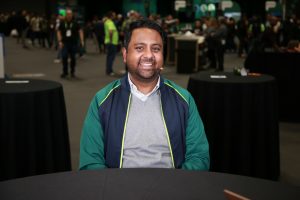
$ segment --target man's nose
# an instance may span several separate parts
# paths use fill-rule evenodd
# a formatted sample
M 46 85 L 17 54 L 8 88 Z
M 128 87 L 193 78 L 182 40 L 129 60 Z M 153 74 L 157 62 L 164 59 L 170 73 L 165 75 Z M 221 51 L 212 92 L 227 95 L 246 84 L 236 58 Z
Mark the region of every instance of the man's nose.
M 144 52 L 144 55 L 143 56 L 147 58 L 152 58 L 153 57 L 153 53 L 151 49 L 152 48 L 146 48 Z

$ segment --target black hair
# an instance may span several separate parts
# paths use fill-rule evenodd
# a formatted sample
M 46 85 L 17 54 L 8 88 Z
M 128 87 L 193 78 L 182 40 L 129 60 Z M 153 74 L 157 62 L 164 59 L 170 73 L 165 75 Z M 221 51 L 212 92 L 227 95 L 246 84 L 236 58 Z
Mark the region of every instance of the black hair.
M 124 42 L 124 46 L 126 50 L 128 50 L 128 46 L 131 39 L 132 33 L 135 29 L 142 28 L 148 28 L 157 31 L 160 35 L 162 39 L 163 43 L 163 47 L 164 53 L 166 50 L 166 34 L 162 28 L 159 24 L 152 20 L 144 19 L 140 20 L 139 20 L 132 22 L 129 26 L 129 28 L 126 33 L 125 31 Z
M 114 15 L 114 11 L 109 11 L 106 13 L 106 17 L 110 18 L 111 19 Z

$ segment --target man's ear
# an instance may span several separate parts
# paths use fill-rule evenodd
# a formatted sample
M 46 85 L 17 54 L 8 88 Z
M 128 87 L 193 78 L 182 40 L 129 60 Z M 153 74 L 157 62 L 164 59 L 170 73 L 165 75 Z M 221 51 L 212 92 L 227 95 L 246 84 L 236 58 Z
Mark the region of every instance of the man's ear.
M 127 51 L 125 47 L 122 47 L 122 51 L 123 61 L 125 64 L 127 60 Z

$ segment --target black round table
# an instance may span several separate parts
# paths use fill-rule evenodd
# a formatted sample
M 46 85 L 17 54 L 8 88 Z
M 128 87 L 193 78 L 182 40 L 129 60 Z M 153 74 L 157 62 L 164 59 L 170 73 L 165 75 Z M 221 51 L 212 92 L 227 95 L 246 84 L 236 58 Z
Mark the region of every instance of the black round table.
M 278 112 L 277 86 L 274 78 L 268 75 L 252 76 L 239 76 L 232 73 L 226 72 L 215 73 L 211 72 L 201 72 L 191 76 L 188 85 L 188 89 L 194 98 L 203 121 L 210 147 L 211 171 L 230 173 L 269 179 L 274 180 L 278 180 L 280 170 L 279 153 L 279 135 Z
M 40 174 L 71 170 L 70 152 L 67 121 L 65 104 L 62 85 L 56 82 L 43 80 L 8 80 L 0 79 L 0 171 L 0 181 L 15 178 Z
M 190 171 L 170 169 L 104 169 L 106 170 L 75 171 L 36 176 L 0 182 L 0 198 L 7 200 L 41 200 L 39 199 L 48 200 L 77 200 L 81 199 L 88 200 L 114 200 L 118 199 L 133 200 L 144 200 L 160 199 L 169 200 L 183 199 L 187 200 L 192 199 L 226 199 L 222 190 L 226 189 L 248 198 L 258 200 L 264 200 L 269 199 L 276 200 L 283 199 L 296 200 L 300 199 L 300 188 L 287 185 L 280 183 L 262 179 L 212 172 Z

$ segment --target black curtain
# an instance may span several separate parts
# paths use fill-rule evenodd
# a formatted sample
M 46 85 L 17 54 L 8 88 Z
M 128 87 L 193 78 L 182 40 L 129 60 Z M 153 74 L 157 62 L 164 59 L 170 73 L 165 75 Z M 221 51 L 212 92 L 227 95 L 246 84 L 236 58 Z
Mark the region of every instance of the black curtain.
M 249 0 L 232 0 L 236 2 L 240 5 L 241 11 L 241 12 L 245 14 L 249 17 L 252 17 L 253 15 L 257 15 L 262 17 L 263 19 L 265 16 L 265 0 L 255 0 L 257 1 Z
M 78 5 L 84 7 L 85 11 L 85 19 L 88 20 L 92 19 L 95 15 L 102 17 L 103 16 L 109 11 L 111 10 L 116 12 L 117 13 L 122 13 L 122 10 L 123 4 L 122 0 L 96 0 L 98 1 L 92 0 L 78 0 Z
M 174 2 L 176 1 L 172 0 L 157 0 L 157 13 L 161 15 L 162 17 L 168 15 L 168 14 L 172 14 L 174 17 L 175 13 L 175 9 L 174 4 L 175 4 Z

